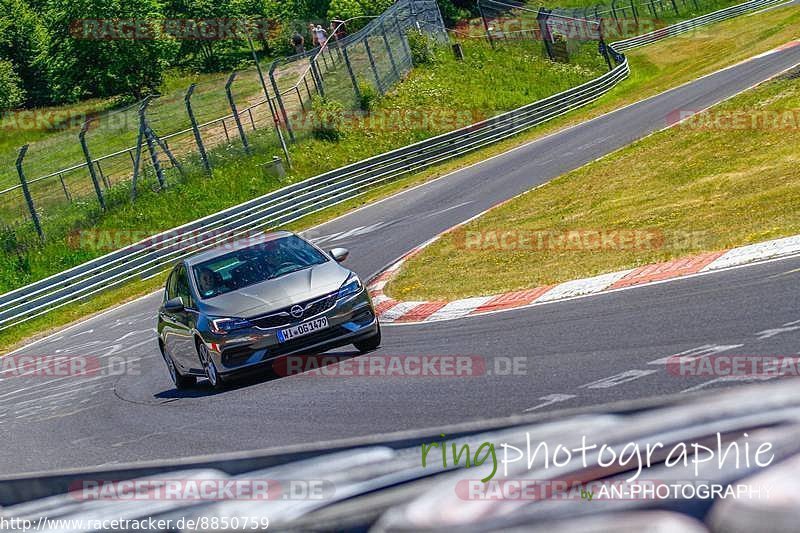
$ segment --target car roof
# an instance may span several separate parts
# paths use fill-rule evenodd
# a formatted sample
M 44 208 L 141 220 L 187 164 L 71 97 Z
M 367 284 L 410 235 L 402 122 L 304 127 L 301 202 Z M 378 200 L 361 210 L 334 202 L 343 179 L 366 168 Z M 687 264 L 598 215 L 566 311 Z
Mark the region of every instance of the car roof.
M 224 255 L 236 251 L 248 248 L 278 239 L 294 235 L 294 233 L 286 231 L 255 233 L 244 238 L 222 244 L 219 246 L 189 257 L 185 261 L 188 266 L 193 266 Z

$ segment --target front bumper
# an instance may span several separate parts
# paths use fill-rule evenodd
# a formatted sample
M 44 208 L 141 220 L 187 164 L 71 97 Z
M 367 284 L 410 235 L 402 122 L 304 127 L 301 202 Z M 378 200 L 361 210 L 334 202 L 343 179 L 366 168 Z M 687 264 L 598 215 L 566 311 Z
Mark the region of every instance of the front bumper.
M 261 328 L 255 327 L 236 330 L 223 335 L 209 334 L 205 340 L 219 372 L 225 374 L 247 369 L 257 366 L 282 356 L 300 353 L 308 354 L 319 353 L 337 347 L 343 346 L 374 335 L 378 333 L 378 322 L 369 296 L 365 288 L 358 293 L 337 301 L 330 309 L 312 316 L 305 317 L 290 324 L 277 327 Z M 282 329 L 325 316 L 329 320 L 327 328 L 283 342 L 278 341 L 277 332 Z

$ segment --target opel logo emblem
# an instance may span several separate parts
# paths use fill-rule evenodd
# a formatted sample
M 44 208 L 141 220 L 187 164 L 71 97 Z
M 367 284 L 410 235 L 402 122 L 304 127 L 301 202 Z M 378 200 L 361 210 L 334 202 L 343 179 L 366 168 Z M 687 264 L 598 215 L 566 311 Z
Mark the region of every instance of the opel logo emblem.
M 299 318 L 303 316 L 304 310 L 300 305 L 294 305 L 290 310 L 291 315 L 295 318 Z

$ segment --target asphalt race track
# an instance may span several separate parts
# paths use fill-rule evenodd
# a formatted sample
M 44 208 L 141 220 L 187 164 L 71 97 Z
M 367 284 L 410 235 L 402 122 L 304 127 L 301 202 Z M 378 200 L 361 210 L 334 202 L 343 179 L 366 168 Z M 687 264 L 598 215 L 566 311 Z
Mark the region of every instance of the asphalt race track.
M 174 390 L 158 351 L 153 327 L 160 295 L 155 294 L 75 326 L 16 353 L 37 355 L 66 354 L 97 357 L 112 366 L 125 359 L 128 370 L 85 377 L 6 377 L 0 381 L 0 431 L 6 437 L 0 452 L 0 474 L 10 474 L 284 446 L 419 428 L 539 410 L 589 405 L 732 384 L 707 378 L 680 378 L 667 371 L 662 359 L 683 351 L 701 349 L 739 354 L 788 355 L 800 353 L 800 314 L 796 297 L 800 276 L 799 257 L 670 282 L 464 320 L 384 328 L 384 343 L 377 355 L 469 355 L 484 358 L 486 371 L 469 377 L 256 377 L 215 395 L 203 384 L 187 394 Z M 352 250 L 347 265 L 366 279 L 419 243 L 493 205 L 665 127 L 668 114 L 679 109 L 701 110 L 800 62 L 800 46 L 748 61 L 455 173 L 327 223 L 309 234 L 325 247 L 344 246 Z M 507 376 L 508 363 L 517 363 L 517 374 Z

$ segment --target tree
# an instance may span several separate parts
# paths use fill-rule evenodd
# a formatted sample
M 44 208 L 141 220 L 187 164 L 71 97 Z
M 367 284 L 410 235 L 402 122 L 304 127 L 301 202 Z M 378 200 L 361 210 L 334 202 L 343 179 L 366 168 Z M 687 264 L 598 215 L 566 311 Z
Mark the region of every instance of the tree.
M 46 74 L 38 61 L 47 40 L 47 34 L 39 16 L 24 0 L 0 0 L 0 60 L 7 60 L 12 66 L 13 76 L 16 80 L 15 84 L 23 91 L 26 103 L 36 105 L 49 103 L 49 94 Z M 7 70 L 5 76 L 12 76 Z
M 163 18 L 160 5 L 156 0 L 50 0 L 44 19 L 49 35 L 46 49 L 40 58 L 48 73 L 52 100 L 57 103 L 70 102 L 89 97 L 105 97 L 123 94 L 140 98 L 148 93 L 157 91 L 163 79 L 164 71 L 174 59 L 177 49 L 176 41 L 163 35 L 161 29 Z M 134 22 L 145 25 L 134 28 Z
M 21 86 L 21 81 L 14 70 L 12 63 L 6 60 L 0 60 L 0 111 L 16 108 L 23 102 L 25 94 Z

